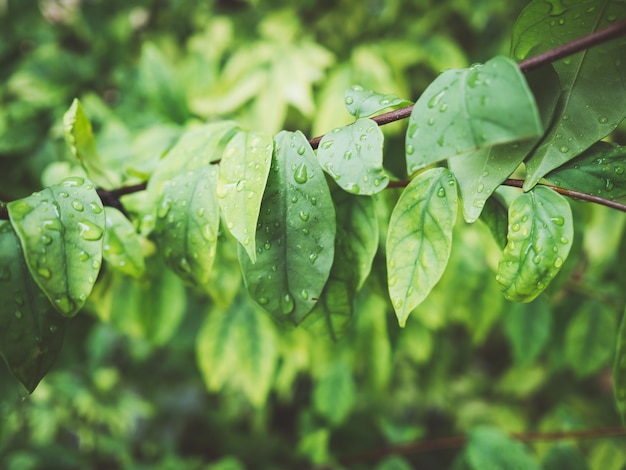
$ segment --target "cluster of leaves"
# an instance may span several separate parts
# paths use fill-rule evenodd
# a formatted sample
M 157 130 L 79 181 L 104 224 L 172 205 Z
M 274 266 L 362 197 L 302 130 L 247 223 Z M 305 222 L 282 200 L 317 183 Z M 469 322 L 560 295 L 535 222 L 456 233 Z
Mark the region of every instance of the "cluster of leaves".
M 12 372 L 32 392 L 59 354 L 67 318 L 85 308 L 128 334 L 145 338 L 154 345 L 165 345 L 188 320 L 199 329 L 196 352 L 207 389 L 215 392 L 227 387 L 241 392 L 254 407 L 263 408 L 272 390 L 288 401 L 303 370 L 315 380 L 311 398 L 315 414 L 303 413 L 297 454 L 319 464 L 330 460 L 330 433 L 367 402 L 384 410 L 383 392 L 392 379 L 391 358 L 407 357 L 417 365 L 434 356 L 436 331 L 450 322 L 466 323 L 474 344 L 482 344 L 511 301 L 527 303 L 513 308 L 503 324 L 518 368 L 501 385 L 503 392 L 525 397 L 546 381 L 545 369 L 530 366 L 542 352 L 553 356 L 552 368 L 571 368 L 582 378 L 599 371 L 615 353 L 614 385 L 619 408 L 625 407 L 624 320 L 615 347 L 605 339 L 614 336 L 617 321 L 610 306 L 590 299 L 573 317 L 566 315 L 578 296 L 548 301 L 541 295 L 564 270 L 562 285 L 580 265 L 585 250 L 574 222 L 598 210 L 571 204 L 553 190 L 537 184 L 543 177 L 555 185 L 617 201 L 626 187 L 624 148 L 600 141 L 615 130 L 624 116 L 625 63 L 618 57 L 626 42 L 621 38 L 524 76 L 512 59 L 499 55 L 481 65 L 450 69 L 432 81 L 414 105 L 404 140 L 404 165 L 383 161 L 384 135 L 371 116 L 408 105 L 408 100 L 355 85 L 345 91 L 344 104 L 353 121 L 324 135 L 316 151 L 300 131 L 272 133 L 284 122 L 291 106 L 305 117 L 313 116 L 312 86 L 333 60 L 322 47 L 297 37 L 282 13 L 265 23 L 265 39 L 232 55 L 215 81 L 188 101 L 175 85 L 174 72 L 158 48 L 146 44 L 141 53 L 139 74 L 156 111 L 183 123 L 191 116 L 219 113 L 237 119 L 181 127 L 161 126 L 148 130 L 137 140 L 168 152 L 122 166 L 123 154 L 111 160 L 97 143 L 82 103 L 76 99 L 63 119 L 66 145 L 82 166 L 52 165 L 48 170 L 47 188 L 5 205 L 10 220 L 0 222 L 0 290 L 3 294 L 1 351 Z M 622 2 L 585 2 L 566 7 L 533 1 L 522 13 L 513 31 L 512 56 L 519 61 L 625 17 Z M 492 428 L 482 428 L 469 406 L 461 428 L 472 429 L 468 445 L 455 463 L 462 468 L 515 465 L 539 467 L 527 450 Z M 377 426 L 391 443 L 422 434 L 422 426 L 384 422 Z M 578 449 L 553 447 L 543 460 L 554 466 L 577 456 Z M 405 333 L 392 349 L 385 314 L 392 308 Z M 146 190 L 124 195 L 117 208 L 102 204 L 122 193 L 115 188 L 131 183 L 147 183 Z M 525 192 L 507 191 L 500 187 L 507 178 L 525 168 Z M 109 132 L 119 136 L 115 118 L 91 97 L 83 101 L 111 120 Z M 467 224 L 483 219 L 498 245 L 484 239 L 483 227 L 456 223 L 459 208 Z M 596 251 L 597 261 L 618 247 L 615 238 Z M 222 34 L 228 23 L 216 21 L 204 40 Z M 446 385 L 439 376 L 425 381 L 430 394 Z M 216 64 L 225 50 L 213 47 L 205 63 Z M 358 400 L 357 382 L 368 382 L 372 390 Z M 547 343 L 558 329 L 553 321 L 567 325 L 554 345 Z M 402 190 L 387 189 L 391 183 L 406 177 L 411 179 Z M 198 71 L 198 60 L 193 56 L 181 69 Z M 402 459 L 391 459 L 380 466 L 404 468 Z M 450 380 L 454 364 L 441 364 L 445 379 Z M 504 424 L 509 417 L 505 412 L 488 424 Z M 117 380 L 103 373 L 104 389 Z M 320 339 L 346 337 L 337 346 Z M 307 327 L 286 333 L 283 324 Z M 493 297 L 499 286 L 506 300 Z M 525 390 L 515 389 L 526 379 Z

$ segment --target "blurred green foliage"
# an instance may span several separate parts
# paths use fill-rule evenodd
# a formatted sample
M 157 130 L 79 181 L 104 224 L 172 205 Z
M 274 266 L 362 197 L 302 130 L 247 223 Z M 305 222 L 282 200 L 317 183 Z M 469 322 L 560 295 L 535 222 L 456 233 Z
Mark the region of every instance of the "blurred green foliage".
M 151 256 L 156 248 L 148 238 L 139 237 L 139 247 L 147 257 L 147 277 L 138 282 L 114 270 L 104 270 L 84 311 L 68 323 L 63 354 L 32 396 L 27 396 L 4 367 L 0 371 L 0 461 L 5 469 L 286 469 L 339 464 L 342 457 L 419 439 L 469 434 L 465 449 L 365 458 L 349 468 L 500 468 L 502 455 L 512 455 L 527 468 L 585 468 L 600 470 L 624 468 L 626 453 L 623 438 L 524 446 L 509 439 L 505 432 L 533 430 L 573 430 L 618 424 L 610 382 L 614 332 L 624 304 L 624 215 L 599 207 L 573 202 L 576 242 L 565 266 L 547 293 L 531 304 L 514 305 L 502 299 L 493 274 L 500 253 L 486 226 L 457 224 L 449 266 L 431 294 L 400 330 L 386 296 L 384 258 L 379 254 L 354 308 L 354 318 L 344 337 L 335 342 L 318 334 L 316 323 L 289 331 L 275 324 L 247 298 L 242 298 L 236 243 L 228 234 L 220 232 L 209 298 L 188 287 Z M 62 115 L 77 96 L 93 124 L 97 147 L 105 167 L 125 175 L 125 185 L 143 180 L 184 131 L 205 122 L 233 119 L 250 129 L 274 133 L 282 129 L 300 130 L 311 137 L 352 121 L 343 104 L 344 90 L 355 84 L 414 100 L 443 69 L 468 66 L 508 51 L 512 25 L 526 2 L 405 0 L 315 1 L 68 0 L 0 1 L 0 200 L 20 198 L 80 171 L 65 142 Z M 385 126 L 386 166 L 398 175 L 406 173 L 402 160 L 404 123 Z M 400 193 L 390 189 L 374 198 L 382 245 L 389 213 Z M 125 199 L 128 212 L 140 213 L 145 202 L 139 194 Z

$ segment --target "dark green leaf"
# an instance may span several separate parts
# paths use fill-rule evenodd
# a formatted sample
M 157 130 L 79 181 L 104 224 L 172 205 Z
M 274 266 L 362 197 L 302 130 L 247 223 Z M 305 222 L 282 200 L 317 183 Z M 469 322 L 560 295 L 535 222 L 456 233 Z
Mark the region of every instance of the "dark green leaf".
M 256 246 L 254 234 L 256 229 L 262 199 L 270 167 L 273 150 L 273 143 L 272 136 L 264 133 L 239 131 L 227 144 L 219 166 L 219 179 L 217 189 L 222 216 L 228 229 L 233 235 L 245 248 L 252 261 L 256 262 Z
M 534 97 L 518 67 L 513 61 L 504 57 L 496 57 L 483 65 L 465 69 L 445 71 L 429 86 L 416 103 L 411 114 L 406 139 L 407 169 L 412 173 L 435 162 L 482 148 L 537 136 L 543 131 Z
M 524 446 L 524 445 L 511 439 L 496 429 L 485 427 L 478 427 L 470 432 L 469 438 L 466 451 L 467 460 L 471 468 L 475 470 L 497 469 L 498 470 L 539 470 L 540 466 L 535 459 Z
M 512 347 L 513 357 L 517 365 L 527 365 L 533 362 L 541 352 L 550 337 L 552 322 L 552 316 L 547 302 L 543 298 L 539 298 L 531 303 L 525 304 L 517 303 L 511 306 L 510 310 L 504 314 L 504 329 L 507 336 Z
M 370 195 L 382 191 L 387 185 L 389 180 L 383 168 L 383 133 L 375 122 L 369 119 L 359 119 L 355 123 L 336 129 L 325 135 L 320 142 L 317 157 L 324 170 L 345 190 L 353 194 Z
M 31 394 L 41 379 L 46 375 L 61 351 L 65 326 L 65 321 L 54 309 L 29 272 L 24 259 L 20 243 L 9 221 L 0 221 L 0 299 L 0 352 L 10 370 Z
M 501 249 L 505 248 L 507 242 L 508 212 L 506 208 L 499 198 L 495 196 L 488 198 L 481 213 L 480 218 L 487 226 L 497 244 Z
M 441 277 L 449 259 L 452 241 L 452 231 L 456 220 L 458 203 L 455 178 L 449 170 L 441 168 L 428 170 L 414 178 L 402 193 L 391 215 L 386 248 L 389 292 L 400 326 L 404 326 L 411 311 L 421 303 Z
M 93 287 L 101 266 L 105 225 L 105 216 L 102 204 L 92 184 L 83 178 L 69 176 L 59 184 L 45 189 L 26 198 L 11 202 L 7 206 L 12 223 L 20 240 L 28 267 L 33 277 L 57 310 L 66 316 L 73 316 L 84 304 Z
M 584 456 L 578 448 L 574 444 L 566 443 L 559 443 L 552 445 L 544 457 L 542 463 L 543 470 L 588 470 L 589 468 Z
M 559 77 L 562 91 L 557 118 L 537 149 L 533 153 L 526 166 L 528 174 L 524 187 L 526 191 L 535 185 L 543 176 L 571 159 L 614 130 L 626 114 L 626 61 L 621 59 L 626 45 L 626 38 L 622 37 L 604 42 L 601 46 L 588 48 L 584 51 L 557 61 L 553 65 Z M 617 19 L 626 17 L 626 2 L 610 0 L 574 2 L 566 4 L 558 0 L 535 0 L 524 9 L 515 26 L 512 43 L 512 52 L 516 59 L 522 60 L 609 26 Z
M 508 242 L 498 266 L 498 273 L 496 277 L 502 288 L 507 299 L 519 302 L 530 302 L 542 292 L 556 275 L 567 258 L 573 242 L 573 219 L 570 206 L 567 200 L 552 190 L 545 187 L 540 186 L 527 193 L 522 194 L 515 199 L 509 208 Z
M 623 423 L 626 424 L 626 313 L 623 313 L 617 336 L 615 350 L 613 368 L 613 388 L 618 412 Z
M 354 85 L 345 91 L 345 103 L 349 113 L 357 118 L 367 118 L 385 109 L 390 108 L 397 109 L 397 108 L 410 105 L 411 101 L 400 98 L 393 94 L 384 94 L 378 93 L 373 90 L 367 90 L 359 85 Z
M 334 247 L 336 227 L 334 205 L 323 173 L 308 142 L 301 132 L 294 133 L 283 131 L 275 137 L 275 151 L 261 209 L 256 235 L 257 260 L 254 265 L 247 255 L 239 257 L 248 290 L 255 300 L 278 319 L 288 319 L 298 325 L 310 311 L 319 298 L 328 278 L 334 256 Z
M 131 222 L 118 210 L 112 207 L 105 207 L 106 225 L 106 230 L 104 235 L 103 252 L 103 256 L 108 265 L 121 272 L 136 278 L 141 277 L 145 271 L 145 264 L 138 236 Z

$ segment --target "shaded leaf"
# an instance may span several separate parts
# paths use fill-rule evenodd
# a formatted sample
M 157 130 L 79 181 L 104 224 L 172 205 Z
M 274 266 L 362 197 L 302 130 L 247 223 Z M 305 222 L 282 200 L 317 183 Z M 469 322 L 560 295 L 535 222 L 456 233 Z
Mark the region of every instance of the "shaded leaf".
M 391 215 L 386 247 L 389 292 L 400 326 L 404 326 L 411 311 L 421 303 L 441 277 L 449 259 L 452 241 L 452 231 L 456 219 L 458 202 L 454 177 L 449 170 L 441 168 L 428 170 L 414 178 L 402 193 Z
M 425 91 L 416 103 L 411 114 L 406 139 L 407 168 L 410 173 L 442 160 L 482 148 L 537 136 L 543 131 L 534 97 L 518 67 L 513 61 L 504 57 L 496 57 L 483 65 L 465 69 L 445 71 Z
M 354 85 L 345 91 L 345 103 L 349 113 L 357 118 L 367 118 L 385 109 L 390 108 L 396 109 L 401 107 L 410 105 L 411 101 L 400 98 L 394 94 L 384 94 L 378 93 L 373 90 L 368 90 L 359 85 Z
M 273 150 L 273 143 L 272 136 L 264 133 L 239 131 L 227 144 L 219 166 L 219 178 L 217 188 L 218 200 L 224 221 L 228 229 L 233 235 L 245 248 L 252 261 L 256 262 L 256 244 L 255 234 L 262 199 L 270 167 Z
M 556 275 L 567 258 L 573 242 L 573 219 L 569 203 L 560 195 L 548 188 L 539 186 L 527 193 L 519 195 L 512 203 L 509 208 L 508 242 L 498 266 L 497 280 L 500 284 L 506 298 L 518 302 L 530 302 L 542 292 Z
M 547 302 L 543 298 L 539 298 L 531 303 L 525 304 L 516 303 L 512 305 L 508 312 L 504 313 L 504 330 L 512 347 L 513 357 L 517 365 L 527 365 L 533 362 L 541 352 L 550 338 L 552 323 L 552 316 Z
M 336 129 L 324 135 L 318 148 L 317 157 L 324 170 L 336 181 L 339 186 L 349 193 L 363 195 L 370 195 L 382 191 L 387 185 L 389 180 L 383 168 L 383 133 L 375 122 L 369 119 L 358 119 L 355 123 Z
M 616 340 L 613 368 L 613 389 L 617 408 L 622 422 L 626 424 L 626 314 L 622 314 L 621 320 Z
M 333 425 L 339 425 L 345 420 L 354 406 L 356 391 L 356 387 L 351 372 L 351 367 L 343 361 L 339 360 L 330 363 L 321 375 L 317 379 L 313 393 L 313 403 L 316 411 L 325 418 Z
M 106 230 L 104 235 L 103 250 L 103 256 L 108 265 L 121 272 L 136 278 L 141 277 L 145 271 L 145 264 L 138 236 L 131 222 L 118 210 L 112 207 L 104 207 L 106 219 Z
M 240 260 L 246 285 L 253 298 L 277 319 L 287 319 L 297 324 L 310 312 L 319 298 L 328 278 L 334 256 L 334 247 L 336 227 L 334 207 L 324 175 L 307 140 L 301 132 L 294 133 L 283 131 L 276 136 L 273 160 L 263 199 L 256 234 L 257 260 L 254 265 L 247 255 L 243 256 L 240 247 Z
M 490 197 L 486 202 L 484 207 L 480 215 L 480 220 L 486 224 L 490 231 L 496 243 L 501 249 L 505 248 L 507 241 L 508 217 L 508 213 L 507 209 L 498 197 Z
M 9 221 L 0 221 L 0 299 L 0 352 L 10 371 L 31 394 L 50 369 L 61 351 L 65 326 L 65 321 L 54 309 L 29 272 L 24 259 L 20 242 Z
M 552 445 L 542 460 L 542 466 L 544 470 L 560 470 L 564 469 L 571 470 L 588 470 L 589 467 L 582 452 L 574 445 L 569 443 L 557 443 Z
M 28 267 L 34 279 L 58 311 L 67 316 L 73 316 L 83 306 L 93 287 L 101 266 L 105 225 L 105 216 L 102 204 L 93 186 L 89 181 L 79 177 L 70 177 L 63 180 L 60 184 L 51 186 L 26 198 L 10 202 L 7 206 L 11 222 L 20 240 Z
M 538 470 L 541 468 L 535 459 L 524 446 L 524 445 L 511 439 L 496 429 L 487 427 L 478 427 L 471 431 L 469 437 L 466 450 L 467 461 L 471 469 L 478 470 L 492 469 L 505 470 L 517 470 L 521 469 L 528 470 Z

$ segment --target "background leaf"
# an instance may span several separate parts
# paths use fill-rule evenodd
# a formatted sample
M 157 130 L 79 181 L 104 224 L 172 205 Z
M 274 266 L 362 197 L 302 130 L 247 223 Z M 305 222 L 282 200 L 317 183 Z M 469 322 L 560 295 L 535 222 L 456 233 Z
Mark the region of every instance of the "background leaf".
M 471 431 L 468 442 L 466 452 L 468 462 L 471 468 L 475 470 L 487 469 L 512 470 L 522 469 L 529 470 L 539 470 L 541 467 L 525 448 L 524 445 L 509 438 L 496 429 L 485 427 L 479 427 Z
M 344 100 L 349 113 L 358 119 L 372 116 L 380 111 L 389 108 L 397 109 L 401 107 L 410 105 L 411 101 L 400 98 L 394 94 L 384 94 L 378 93 L 373 90 L 367 90 L 359 85 L 354 85 L 346 91 Z
M 512 305 L 510 309 L 504 316 L 504 326 L 505 332 L 511 344 L 514 359 L 517 364 L 522 365 L 529 365 L 535 360 L 549 340 L 551 335 L 552 318 L 551 313 L 546 301 L 541 297 L 531 303 L 525 304 L 517 303 Z
M 358 119 L 355 123 L 336 129 L 324 135 L 318 148 L 317 157 L 324 170 L 336 181 L 339 186 L 349 193 L 363 195 L 371 195 L 384 189 L 387 185 L 389 180 L 383 168 L 383 133 L 375 122 L 369 119 Z
M 508 242 L 498 266 L 498 273 L 496 278 L 500 284 L 507 299 L 519 302 L 529 302 L 538 296 L 549 284 L 566 260 L 571 248 L 574 234 L 571 209 L 569 203 L 561 196 L 552 190 L 545 187 L 536 187 L 530 192 L 519 195 L 512 203 L 509 208 Z
M 619 326 L 616 342 L 613 366 L 613 388 L 618 412 L 623 423 L 626 423 L 626 314 L 623 313 Z
M 328 278 L 334 256 L 334 245 L 336 226 L 333 204 L 324 175 L 307 140 L 301 132 L 292 133 L 284 131 L 275 137 L 275 152 L 263 200 L 256 234 L 257 260 L 254 265 L 247 256 L 239 256 L 246 285 L 253 298 L 266 310 L 279 319 L 288 319 L 297 324 L 309 313 L 317 301 Z
M 92 184 L 83 178 L 69 176 L 59 184 L 45 189 L 26 198 L 11 202 L 7 206 L 11 220 L 23 248 L 27 265 L 33 277 L 57 310 L 66 316 L 73 316 L 82 307 L 93 287 L 101 267 L 105 218 L 102 204 Z
M 106 230 L 104 234 L 103 249 L 103 256 L 108 265 L 121 272 L 136 278 L 141 277 L 145 271 L 145 264 L 138 236 L 131 222 L 118 210 L 112 207 L 104 207 L 106 219 Z
M 0 221 L 0 299 L 0 353 L 12 373 L 31 394 L 41 380 L 48 372 L 61 352 L 65 327 L 65 321 L 54 309 L 42 291 L 32 278 L 24 260 L 20 242 L 9 221 Z
M 354 405 L 355 393 L 355 384 L 351 376 L 350 369 L 347 364 L 340 360 L 335 360 L 328 366 L 320 377 L 313 391 L 313 402 L 316 411 L 332 424 L 337 425 L 345 420 Z
M 433 81 L 416 102 L 410 117 L 406 139 L 407 172 L 412 173 L 433 163 L 481 148 L 540 135 L 543 130 L 533 95 L 517 65 L 509 59 L 499 56 L 481 65 L 466 69 L 446 71 Z
M 386 248 L 389 292 L 400 326 L 404 326 L 411 311 L 421 303 L 441 277 L 448 261 L 452 242 L 452 231 L 457 215 L 457 203 L 456 183 L 451 171 L 441 168 L 428 170 L 414 178 L 403 192 L 391 215 Z

